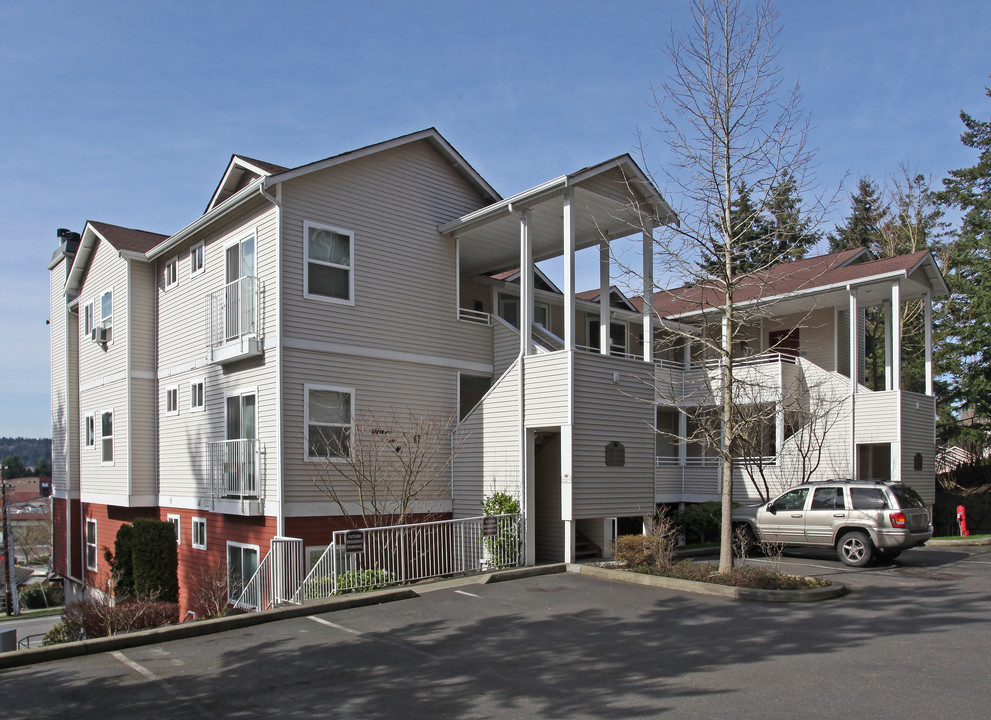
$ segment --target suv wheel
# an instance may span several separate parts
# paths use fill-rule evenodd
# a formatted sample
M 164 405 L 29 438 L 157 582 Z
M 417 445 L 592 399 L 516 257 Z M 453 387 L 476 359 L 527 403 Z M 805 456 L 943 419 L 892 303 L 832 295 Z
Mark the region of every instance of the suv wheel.
M 859 531 L 851 531 L 842 535 L 836 547 L 839 559 L 846 565 L 854 567 L 863 567 L 869 564 L 874 554 L 873 544 L 866 533 Z

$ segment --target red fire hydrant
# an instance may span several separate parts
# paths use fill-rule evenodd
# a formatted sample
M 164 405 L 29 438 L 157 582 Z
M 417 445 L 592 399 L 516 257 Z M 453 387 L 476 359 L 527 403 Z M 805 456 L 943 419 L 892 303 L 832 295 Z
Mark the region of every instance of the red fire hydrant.
M 962 504 L 957 507 L 957 520 L 959 527 L 961 537 L 968 537 L 970 534 L 967 528 L 965 508 Z

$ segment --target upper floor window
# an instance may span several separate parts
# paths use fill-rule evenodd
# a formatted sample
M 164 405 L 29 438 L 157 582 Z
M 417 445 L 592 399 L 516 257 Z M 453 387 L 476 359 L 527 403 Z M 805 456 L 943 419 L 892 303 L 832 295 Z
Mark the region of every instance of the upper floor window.
M 114 460 L 114 450 L 113 446 L 114 430 L 114 423 L 113 410 L 102 413 L 101 418 L 101 431 L 102 463 L 112 464 Z
M 307 455 L 311 458 L 326 458 L 345 457 L 349 455 L 353 413 L 353 393 L 345 388 L 305 387 L 307 434 Z
M 91 301 L 84 306 L 84 333 L 92 339 L 95 325 L 94 324 L 94 305 Z
M 108 290 L 101 295 L 100 304 L 100 310 L 101 314 L 100 325 L 104 332 L 103 339 L 108 345 L 112 340 L 113 312 L 113 290 Z
M 85 416 L 85 448 L 91 448 L 95 447 L 95 417 L 92 413 Z
M 204 388 L 205 382 L 202 380 L 197 380 L 190 383 L 190 409 L 193 411 L 202 411 L 205 407 L 205 401 Z
M 190 248 L 190 276 L 192 276 L 202 272 L 204 267 L 204 244 L 201 242 Z
M 304 250 L 305 258 L 304 281 L 304 293 L 306 297 L 353 304 L 353 247 L 354 233 L 345 230 L 304 222 Z
M 178 401 L 179 389 L 177 385 L 166 389 L 166 414 L 178 414 L 179 410 L 179 399 Z
M 172 257 L 165 265 L 165 289 L 169 289 L 178 283 L 178 257 Z

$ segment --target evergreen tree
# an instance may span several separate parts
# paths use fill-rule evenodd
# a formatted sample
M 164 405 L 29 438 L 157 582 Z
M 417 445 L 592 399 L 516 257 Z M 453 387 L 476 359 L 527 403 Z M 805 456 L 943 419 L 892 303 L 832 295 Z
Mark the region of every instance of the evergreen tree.
M 889 213 L 877 185 L 867 176 L 859 178 L 857 193 L 851 196 L 851 215 L 828 236 L 830 253 L 861 247 L 877 251 L 881 238 L 881 231 Z
M 964 145 L 978 151 L 978 160 L 974 166 L 950 172 L 938 197 L 945 205 L 958 209 L 962 215 L 961 225 L 952 246 L 947 250 L 944 270 L 951 294 L 942 309 L 938 331 L 937 361 L 939 373 L 948 375 L 945 397 L 955 409 L 985 427 L 991 418 L 991 366 L 984 354 L 991 346 L 991 121 L 981 121 L 961 111 L 960 116 L 966 130 L 960 137 Z M 991 98 L 991 87 L 986 92 Z

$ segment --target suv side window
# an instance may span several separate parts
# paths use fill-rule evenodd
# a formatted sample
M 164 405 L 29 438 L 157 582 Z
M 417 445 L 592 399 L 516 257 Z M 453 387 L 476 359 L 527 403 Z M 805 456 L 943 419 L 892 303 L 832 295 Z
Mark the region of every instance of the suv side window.
M 828 510 L 845 509 L 843 492 L 843 488 L 839 487 L 833 488 L 816 488 L 813 495 L 810 510 Z
M 883 488 L 851 488 L 850 491 L 853 509 L 860 510 L 868 510 L 887 509 L 889 505 Z
M 786 493 L 778 498 L 774 503 L 775 507 L 779 510 L 804 510 L 805 501 L 810 488 L 799 488 Z

